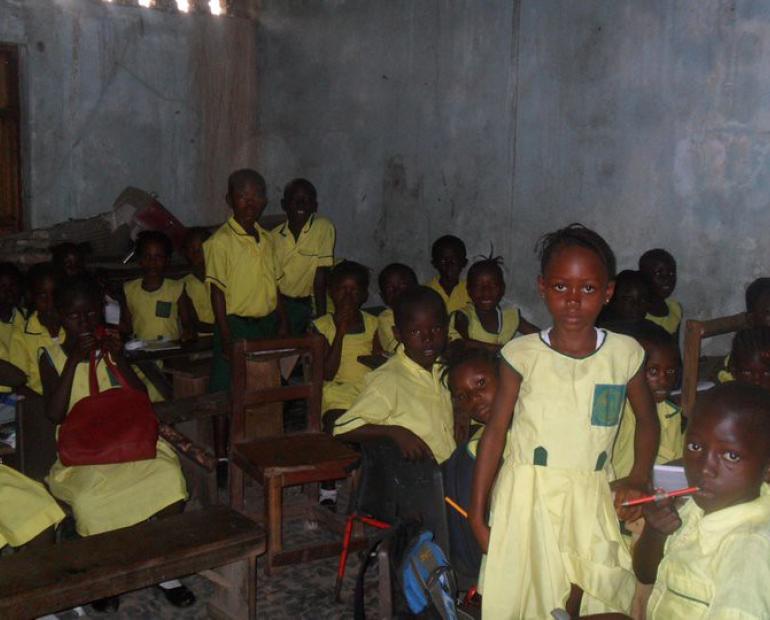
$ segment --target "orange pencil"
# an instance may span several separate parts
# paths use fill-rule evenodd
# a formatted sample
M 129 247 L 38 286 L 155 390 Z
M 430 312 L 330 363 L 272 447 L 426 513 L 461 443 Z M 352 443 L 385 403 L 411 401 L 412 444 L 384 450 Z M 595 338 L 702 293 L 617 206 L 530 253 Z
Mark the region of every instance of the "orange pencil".
M 453 508 L 461 515 L 466 519 L 468 518 L 468 513 L 448 496 L 445 496 L 445 502 Z

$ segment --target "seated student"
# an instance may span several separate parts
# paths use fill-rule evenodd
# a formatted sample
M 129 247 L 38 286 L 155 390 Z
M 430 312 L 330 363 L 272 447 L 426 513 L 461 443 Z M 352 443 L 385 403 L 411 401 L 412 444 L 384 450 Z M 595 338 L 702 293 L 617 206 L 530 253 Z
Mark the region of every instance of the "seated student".
M 754 385 L 770 391 L 770 327 L 762 325 L 738 331 L 734 337 L 729 358 L 729 370 L 731 377 L 738 382 Z
M 5 346 L 7 350 L 10 346 L 11 337 L 14 330 L 23 329 L 25 318 L 20 308 L 21 302 L 23 278 L 21 272 L 13 263 L 3 261 L 0 265 L 0 340 Z
M 426 284 L 440 295 L 445 304 L 448 314 L 465 307 L 470 301 L 465 280 L 460 280 L 460 275 L 467 263 L 466 248 L 462 240 L 452 235 L 445 235 L 436 240 L 432 245 L 431 256 L 431 263 L 440 274 Z
M 389 356 L 395 352 L 398 342 L 393 332 L 395 322 L 393 308 L 398 298 L 405 292 L 418 286 L 417 276 L 409 266 L 399 263 L 391 263 L 381 270 L 378 279 L 381 298 L 387 307 L 377 317 L 378 323 L 377 330 L 379 349 Z
M 285 186 L 281 206 L 287 216 L 287 221 L 273 230 L 271 234 L 274 244 L 278 287 L 284 301 L 291 334 L 296 336 L 304 334 L 312 317 L 327 314 L 326 297 L 328 272 L 334 264 L 335 229 L 330 220 L 316 214 L 318 205 L 316 188 L 306 179 L 298 178 L 291 181 Z
M 451 399 L 449 392 L 441 380 L 438 360 L 446 345 L 448 324 L 446 309 L 441 297 L 431 289 L 420 286 L 403 294 L 397 301 L 394 309 L 395 319 L 395 334 L 403 346 L 398 348 L 394 356 L 383 365 L 366 376 L 363 389 L 353 406 L 337 419 L 334 429 L 334 435 L 351 442 L 361 442 L 375 438 L 389 438 L 397 444 L 405 458 L 412 460 L 432 458 L 439 464 L 449 458 L 456 447 L 454 438 Z
M 747 288 L 745 294 L 745 301 L 747 320 L 749 327 L 770 326 L 770 278 L 766 277 L 762 277 L 754 280 Z M 724 368 L 718 372 L 718 381 L 724 383 L 733 380 L 733 376 L 729 370 L 730 362 L 730 355 L 727 355 L 724 361 Z
M 180 312 L 179 300 L 184 290 L 184 282 L 165 277 L 164 274 L 173 251 L 173 245 L 166 235 L 158 231 L 142 231 L 138 236 L 136 243 L 136 251 L 143 276 L 124 284 L 125 306 L 121 315 L 121 321 L 125 331 L 142 340 L 149 341 L 161 339 L 166 340 L 177 340 L 183 335 L 189 337 L 194 331 L 189 318 L 184 312 Z
M 655 401 L 661 431 L 655 462 L 662 464 L 681 458 L 683 449 L 682 409 L 668 400 L 677 380 L 681 365 L 678 345 L 672 336 L 656 325 L 641 320 L 625 329 L 619 329 L 615 331 L 634 337 L 644 349 L 646 355 L 644 365 L 645 378 Z M 633 410 L 627 400 L 621 419 L 619 430 L 614 442 L 611 460 L 616 480 L 629 476 L 634 460 L 634 441 L 636 425 Z
M 88 243 L 76 244 L 72 242 L 62 242 L 51 247 L 51 262 L 56 268 L 60 270 L 62 277 L 71 277 L 79 275 L 84 275 L 86 272 L 86 254 L 90 251 L 90 247 Z
M 602 326 L 610 322 L 635 322 L 644 320 L 650 308 L 653 293 L 649 279 L 641 271 L 623 270 L 616 276 L 614 293 L 609 303 L 601 312 L 598 323 Z
M 505 283 L 501 263 L 502 257 L 491 257 L 475 262 L 468 271 L 467 280 L 467 289 L 471 302 L 463 308 L 452 313 L 450 321 L 450 340 L 461 338 L 482 346 L 486 346 L 497 351 L 517 333 L 526 334 L 534 333 L 540 330 L 522 317 L 518 308 L 512 307 L 501 309 L 500 305 L 505 291 Z
M 22 329 L 15 330 L 12 334 L 8 360 L 27 375 L 27 384 L 19 389 L 19 393 L 27 396 L 43 394 L 38 365 L 38 354 L 41 348 L 63 343 L 65 339 L 65 333 L 61 326 L 60 318 L 53 302 L 53 292 L 60 278 L 58 270 L 50 263 L 39 263 L 30 268 L 27 278 L 30 292 L 31 312 Z
M 89 536 L 137 524 L 155 515 L 175 514 L 183 511 L 187 495 L 186 484 L 176 453 L 164 440 L 158 439 L 156 458 L 141 461 L 104 465 L 64 466 L 57 458 L 46 480 L 52 494 L 72 507 L 78 535 Z M 95 367 L 99 389 L 116 388 L 115 383 L 104 359 L 108 355 L 129 383 L 136 389 L 144 390 L 143 385 L 122 355 L 122 343 L 116 331 L 109 331 L 100 344 L 94 335 L 102 320 L 101 292 L 92 280 L 82 277 L 67 280 L 56 288 L 55 305 L 66 334 L 63 344 L 51 344 L 40 354 L 39 371 L 42 378 L 47 417 L 56 425 L 61 424 L 76 403 L 89 395 L 89 357 L 93 350 L 102 351 Z M 160 584 L 167 598 L 173 605 L 187 607 L 195 601 L 194 595 L 177 581 Z M 103 609 L 117 609 L 117 596 L 100 602 L 98 606 Z
M 187 262 L 192 272 L 181 279 L 184 287 L 184 293 L 180 299 L 180 306 L 184 305 L 197 334 L 201 335 L 213 333 L 214 325 L 214 316 L 211 304 L 210 285 L 206 282 L 205 261 L 203 250 L 203 243 L 210 237 L 210 233 L 203 227 L 194 227 L 188 229 L 184 239 L 182 249 Z
M 472 480 L 478 445 L 485 426 L 489 419 L 498 384 L 499 359 L 493 352 L 483 348 L 469 346 L 467 342 L 460 340 L 449 345 L 443 359 L 444 365 L 443 374 L 451 393 L 456 422 L 467 428 L 469 419 L 476 424 L 471 427 L 470 439 L 466 441 L 457 440 L 459 445 L 450 458 L 442 464 L 445 493 L 466 511 L 470 504 Z M 447 513 L 452 564 L 457 572 L 474 580 L 478 575 L 481 563 L 482 553 L 466 518 L 448 506 Z
M 677 266 L 674 257 L 664 249 L 653 249 L 644 253 L 639 260 L 639 270 L 650 279 L 652 287 L 652 297 L 649 310 L 646 319 L 661 326 L 669 333 L 678 337 L 679 329 L 683 315 L 682 304 L 670 297 L 676 287 L 677 273 Z
M 715 387 L 699 399 L 685 436 L 684 466 L 688 484 L 699 487 L 700 491 L 686 500 L 680 509 L 670 500 L 644 506 L 645 528 L 634 553 L 634 569 L 641 582 L 655 584 L 648 605 L 647 617 L 653 620 L 677 618 L 718 618 L 765 619 L 770 617 L 770 489 L 766 483 L 770 478 L 770 394 L 755 386 L 730 383 Z

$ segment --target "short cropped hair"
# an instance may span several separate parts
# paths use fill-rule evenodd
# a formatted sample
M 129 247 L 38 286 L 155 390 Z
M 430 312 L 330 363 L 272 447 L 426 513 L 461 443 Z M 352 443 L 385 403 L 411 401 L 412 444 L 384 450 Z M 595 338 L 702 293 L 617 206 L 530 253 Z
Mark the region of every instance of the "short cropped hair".
M 254 185 L 261 196 L 264 197 L 267 195 L 267 189 L 264 177 L 258 172 L 252 169 L 239 169 L 229 175 L 228 182 L 228 194 L 232 194 L 243 189 L 249 185 Z
M 440 252 L 446 248 L 451 248 L 464 257 L 467 256 L 467 252 L 465 244 L 460 238 L 453 235 L 444 235 L 435 240 L 432 245 L 431 254 L 432 259 L 436 260 Z
M 545 273 L 546 268 L 555 253 L 562 248 L 576 246 L 582 247 L 594 252 L 603 264 L 610 280 L 614 280 L 616 272 L 616 260 L 613 251 L 601 235 L 579 223 L 573 223 L 565 227 L 544 235 L 538 241 L 535 250 L 540 260 L 541 274 Z
M 394 322 L 397 327 L 403 327 L 415 311 L 419 309 L 427 309 L 434 310 L 445 324 L 448 320 L 446 308 L 443 300 L 439 294 L 434 290 L 425 286 L 418 286 L 402 294 L 395 303 L 394 308 Z
M 348 277 L 353 278 L 362 289 L 368 292 L 370 280 L 370 273 L 368 267 L 356 262 L 347 260 L 343 260 L 332 268 L 329 280 L 329 286 L 333 287 L 343 279 Z

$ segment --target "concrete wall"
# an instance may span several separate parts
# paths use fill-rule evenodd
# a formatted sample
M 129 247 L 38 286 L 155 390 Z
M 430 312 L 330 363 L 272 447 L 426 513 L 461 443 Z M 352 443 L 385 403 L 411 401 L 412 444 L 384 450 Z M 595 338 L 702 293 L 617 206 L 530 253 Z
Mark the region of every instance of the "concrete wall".
M 253 164 L 257 146 L 254 110 L 256 106 L 255 31 L 253 21 L 171 13 L 109 4 L 98 0 L 0 0 L 0 41 L 21 45 L 25 135 L 25 214 L 28 225 L 40 228 L 71 217 L 84 217 L 109 210 L 115 197 L 129 184 L 153 192 L 186 223 L 220 222 L 227 212 L 223 202 L 227 174 L 235 167 Z
M 701 0 L 697 6 L 667 1 L 559 0 L 390 2 L 263 0 L 259 42 L 259 98 L 260 166 L 269 178 L 275 203 L 280 185 L 295 175 L 307 176 L 319 187 L 321 207 L 339 226 L 339 255 L 358 258 L 376 269 L 396 258 L 412 263 L 424 277 L 430 274 L 428 250 L 432 238 L 453 230 L 466 240 L 471 255 L 488 251 L 490 242 L 507 260 L 510 296 L 539 321 L 547 320 L 534 292 L 536 265 L 532 248 L 539 234 L 576 220 L 600 229 L 616 249 L 621 267 L 633 266 L 640 252 L 654 246 L 668 247 L 679 259 L 680 281 L 678 292 L 688 315 L 712 316 L 741 308 L 743 286 L 770 266 L 770 244 L 761 242 L 770 222 L 770 43 L 770 5 L 753 1 Z

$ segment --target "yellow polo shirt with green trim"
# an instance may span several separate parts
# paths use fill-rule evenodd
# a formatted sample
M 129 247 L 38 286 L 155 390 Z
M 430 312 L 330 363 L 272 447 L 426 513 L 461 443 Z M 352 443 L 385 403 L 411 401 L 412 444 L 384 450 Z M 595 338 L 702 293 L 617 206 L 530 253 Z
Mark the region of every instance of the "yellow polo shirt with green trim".
M 645 319 L 658 325 L 670 334 L 675 335 L 681 323 L 683 315 L 683 309 L 681 304 L 672 298 L 668 298 L 664 300 L 669 312 L 664 316 L 656 316 L 648 313 L 645 317 Z
M 460 280 L 448 296 L 439 281 L 439 276 L 435 276 L 431 281 L 426 284 L 426 286 L 438 292 L 444 301 L 448 314 L 462 309 L 471 302 L 467 289 L 466 280 Z
M 205 323 L 213 324 L 215 319 L 211 303 L 210 284 L 206 281 L 199 280 L 195 275 L 191 273 L 184 277 L 182 280 L 186 294 L 190 299 L 195 310 L 198 320 Z
M 654 620 L 684 619 L 757 620 L 770 618 L 770 503 L 770 494 L 766 483 L 759 498 L 705 515 L 691 497 L 679 511 L 683 524 L 666 542 L 663 558 L 658 568 L 656 581 L 647 606 L 647 619 Z
M 441 463 L 451 456 L 456 447 L 453 432 L 453 414 L 450 393 L 441 380 L 441 365 L 435 364 L 430 372 L 409 358 L 403 349 L 399 348 L 393 357 L 382 366 L 365 376 L 363 389 L 354 404 L 335 422 L 334 435 L 340 435 L 369 424 L 400 426 L 406 428 L 422 439 L 430 448 L 437 462 Z
M 394 331 L 394 327 L 395 321 L 394 316 L 394 312 L 392 308 L 386 307 L 377 317 L 377 336 L 383 351 L 388 354 L 394 353 L 398 344 Z
M 277 308 L 277 293 L 274 245 L 271 235 L 256 222 L 253 229 L 258 233 L 259 241 L 240 226 L 234 217 L 230 217 L 203 245 L 206 267 L 206 278 L 209 283 L 216 286 L 224 293 L 226 304 L 226 314 L 244 317 L 257 318 L 269 315 Z
M 683 451 L 682 409 L 669 401 L 663 401 L 656 404 L 657 415 L 660 423 L 660 439 L 655 464 L 664 464 L 682 457 Z M 626 400 L 619 430 L 614 443 L 611 461 L 616 479 L 627 477 L 631 471 L 634 461 L 634 443 L 636 424 L 636 419 L 630 402 Z
M 26 321 L 23 328 L 15 331 L 12 335 L 9 353 L 9 361 L 24 372 L 27 376 L 26 387 L 42 395 L 42 384 L 39 369 L 39 356 L 42 348 L 64 343 L 65 339 L 65 333 L 62 327 L 56 336 L 52 337 L 47 329 L 39 321 L 36 311 Z
M 142 278 L 124 283 L 124 292 L 127 306 L 131 315 L 133 332 L 137 338 L 147 341 L 162 339 L 173 340 L 180 338 L 180 330 L 178 308 L 178 303 L 184 289 L 183 281 L 165 278 L 159 288 L 153 291 L 147 291 L 142 286 Z
M 312 295 L 315 275 L 318 268 L 331 267 L 334 263 L 334 251 L 336 236 L 335 228 L 331 221 L 323 217 L 312 213 L 296 240 L 287 222 L 276 228 L 271 233 L 275 248 L 275 258 L 278 286 L 281 293 L 289 297 L 307 297 Z

